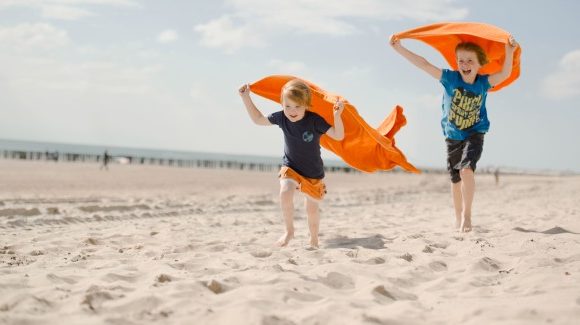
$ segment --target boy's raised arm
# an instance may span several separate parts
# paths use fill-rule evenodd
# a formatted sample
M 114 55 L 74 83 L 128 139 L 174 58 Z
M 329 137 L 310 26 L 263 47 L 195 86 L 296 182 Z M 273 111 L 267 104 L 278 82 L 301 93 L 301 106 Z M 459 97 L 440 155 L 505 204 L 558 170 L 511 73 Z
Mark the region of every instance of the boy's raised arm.
M 344 109 L 344 103 L 338 99 L 333 108 L 334 112 L 334 126 L 333 126 L 327 130 L 326 135 L 335 140 L 340 141 L 344 139 L 344 127 L 341 115 Z
M 400 54 L 417 67 L 426 72 L 434 78 L 440 80 L 442 76 L 442 70 L 439 68 L 433 65 L 424 58 L 410 51 L 401 45 L 400 40 L 393 34 L 390 39 L 390 43 L 394 50 Z
M 511 75 L 513 62 L 513 53 L 515 49 L 518 45 L 513 36 L 510 36 L 508 42 L 505 46 L 506 57 L 501 71 L 497 73 L 490 75 L 488 79 L 489 82 L 492 87 L 504 81 Z
M 250 88 L 249 84 L 243 84 L 239 89 L 239 93 L 247 110 L 248 114 L 254 123 L 258 125 L 269 126 L 273 124 L 265 117 L 263 115 L 256 107 L 251 99 L 250 94 Z

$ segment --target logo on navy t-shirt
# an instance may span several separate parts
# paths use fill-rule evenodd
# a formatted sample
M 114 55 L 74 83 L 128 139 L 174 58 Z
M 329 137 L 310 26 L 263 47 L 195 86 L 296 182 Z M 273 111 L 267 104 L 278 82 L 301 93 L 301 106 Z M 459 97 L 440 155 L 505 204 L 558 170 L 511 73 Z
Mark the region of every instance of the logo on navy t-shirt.
M 305 131 L 302 136 L 304 142 L 312 142 L 314 138 L 314 134 L 313 133 L 309 131 Z

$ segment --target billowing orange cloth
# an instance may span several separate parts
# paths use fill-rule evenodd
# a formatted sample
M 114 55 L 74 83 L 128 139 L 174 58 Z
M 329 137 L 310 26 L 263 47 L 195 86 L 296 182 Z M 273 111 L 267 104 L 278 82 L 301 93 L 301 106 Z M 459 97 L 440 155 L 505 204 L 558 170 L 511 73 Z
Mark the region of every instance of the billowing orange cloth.
M 361 171 L 372 172 L 379 170 L 390 170 L 397 165 L 410 172 L 417 173 L 421 172 L 408 162 L 404 155 L 395 145 L 394 136 L 399 129 L 407 123 L 403 113 L 403 109 L 397 105 L 390 114 L 383 122 L 379 128 L 375 129 L 368 125 L 360 116 L 355 107 L 338 95 L 330 93 L 305 80 L 301 79 L 309 85 L 312 93 L 312 111 L 324 118 L 331 126 L 334 120 L 333 113 L 333 107 L 338 97 L 346 103 L 342 116 L 345 132 L 345 138 L 341 141 L 336 141 L 326 135 L 322 136 L 320 142 L 323 147 L 333 152 L 340 157 L 349 165 Z M 281 89 L 288 81 L 297 78 L 289 75 L 273 75 L 260 80 L 250 85 L 250 89 L 253 93 L 279 103 L 281 102 Z
M 394 34 L 400 39 L 410 38 L 422 41 L 431 46 L 441 53 L 453 70 L 458 70 L 455 54 L 455 47 L 462 42 L 472 42 L 481 46 L 487 55 L 489 62 L 480 69 L 479 74 L 492 74 L 501 71 L 505 58 L 505 46 L 508 42 L 510 34 L 502 29 L 488 24 L 469 22 L 446 22 L 427 25 Z M 519 45 L 514 51 L 512 69 L 511 75 L 504 81 L 488 91 L 496 91 L 510 84 L 520 76 L 520 59 L 521 49 Z

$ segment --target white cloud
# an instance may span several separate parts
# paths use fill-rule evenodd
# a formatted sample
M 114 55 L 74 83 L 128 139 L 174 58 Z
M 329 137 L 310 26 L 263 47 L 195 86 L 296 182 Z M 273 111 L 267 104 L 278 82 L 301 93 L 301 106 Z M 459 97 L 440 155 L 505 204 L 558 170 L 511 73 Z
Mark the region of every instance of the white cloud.
M 10 27 L 0 27 L 0 47 L 5 48 L 10 48 L 18 50 L 29 49 L 51 49 L 65 46 L 69 44 L 70 40 L 66 31 L 45 23 L 26 23 Z
M 44 18 L 48 18 L 64 20 L 77 20 L 84 17 L 92 15 L 89 11 L 83 9 L 70 6 L 52 5 L 48 5 L 50 6 L 45 6 L 41 8 L 41 16 Z
M 201 36 L 201 44 L 212 48 L 223 48 L 229 53 L 245 46 L 263 45 L 266 40 L 280 34 L 289 33 L 298 33 L 340 36 L 360 32 L 355 20 L 387 21 L 391 20 L 410 19 L 423 22 L 461 19 L 467 16 L 468 10 L 457 5 L 455 0 L 418 0 L 410 2 L 397 0 L 343 0 L 339 1 L 317 0 L 282 0 L 278 1 L 262 0 L 228 0 L 227 4 L 232 8 L 232 12 L 215 19 L 205 24 L 198 25 L 194 28 Z M 372 26 L 364 26 L 371 30 Z
M 302 75 L 306 70 L 306 66 L 303 62 L 297 61 L 284 61 L 276 59 L 272 59 L 268 64 L 269 67 L 273 68 L 274 72 L 272 73 Z
M 235 26 L 232 20 L 229 16 L 221 16 L 223 17 L 211 21 L 205 24 L 198 25 L 194 27 L 194 31 L 201 33 L 201 44 L 207 47 L 214 48 L 223 48 L 228 53 L 232 53 L 241 47 L 248 46 L 256 47 L 261 46 L 263 42 L 258 37 L 249 26 Z
M 175 41 L 179 38 L 178 33 L 174 30 L 165 30 L 158 35 L 157 40 L 158 42 L 163 43 L 170 43 Z
M 25 7 L 39 12 L 41 17 L 46 18 L 62 20 L 77 20 L 85 17 L 95 15 L 87 9 L 88 7 L 101 6 L 130 7 L 138 7 L 139 5 L 136 0 L 0 0 L 0 10 L 1 10 L 13 7 Z
M 560 61 L 558 69 L 552 74 L 546 77 L 543 83 L 543 94 L 549 98 L 556 99 L 565 99 L 580 96 L 580 48 L 579 50 L 575 50 L 564 55 Z

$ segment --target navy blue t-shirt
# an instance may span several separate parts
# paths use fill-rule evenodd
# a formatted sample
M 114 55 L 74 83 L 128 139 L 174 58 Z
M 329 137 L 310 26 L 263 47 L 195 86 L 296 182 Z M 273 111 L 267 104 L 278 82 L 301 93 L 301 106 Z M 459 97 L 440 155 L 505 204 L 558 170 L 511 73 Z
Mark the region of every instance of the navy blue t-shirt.
M 300 120 L 296 122 L 291 122 L 284 114 L 282 110 L 269 115 L 268 119 L 271 123 L 279 126 L 282 130 L 284 134 L 285 144 L 284 150 L 283 165 L 292 168 L 302 176 L 315 179 L 320 179 L 324 178 L 323 162 L 321 157 L 320 144 L 320 136 L 326 133 L 331 126 L 321 117 L 317 114 L 309 111 L 305 111 L 305 116 Z

